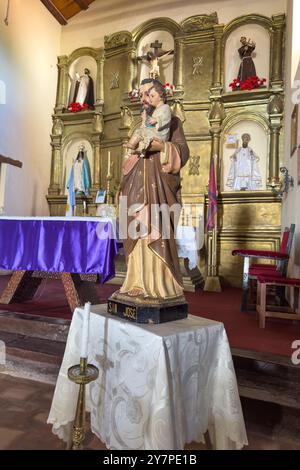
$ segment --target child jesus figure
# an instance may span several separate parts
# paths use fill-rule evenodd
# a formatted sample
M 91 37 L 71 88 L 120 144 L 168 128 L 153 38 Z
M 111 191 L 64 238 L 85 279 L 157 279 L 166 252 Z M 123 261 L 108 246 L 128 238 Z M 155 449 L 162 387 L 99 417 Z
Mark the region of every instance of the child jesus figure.
M 128 143 L 124 144 L 125 148 L 129 149 L 129 154 L 138 154 L 143 158 L 153 139 L 164 142 L 169 140 L 171 120 L 172 115 L 171 110 L 168 104 L 166 104 L 166 91 L 160 83 L 154 83 L 153 87 L 149 89 L 149 98 L 151 106 L 154 110 L 150 116 L 146 113 L 145 109 L 142 113 L 142 125 L 137 129 L 134 132 Z

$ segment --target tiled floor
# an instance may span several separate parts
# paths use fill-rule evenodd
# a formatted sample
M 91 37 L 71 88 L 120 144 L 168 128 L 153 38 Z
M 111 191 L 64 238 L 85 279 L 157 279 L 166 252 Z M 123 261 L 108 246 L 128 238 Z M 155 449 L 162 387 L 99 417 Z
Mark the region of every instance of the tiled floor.
M 51 426 L 47 424 L 47 419 L 49 412 L 53 395 L 54 386 L 35 381 L 14 377 L 4 374 L 0 374 L 0 450 L 60 450 L 65 449 L 66 445 L 51 432 Z M 89 449 L 102 450 L 107 448 L 90 432 L 87 432 L 85 443 L 85 447 Z
M 0 450 L 55 450 L 64 449 L 65 445 L 51 432 L 51 426 L 46 424 L 54 389 L 52 385 L 0 374 Z M 300 449 L 300 440 L 297 434 L 297 423 L 293 423 L 293 434 L 288 432 L 288 422 L 284 422 L 280 408 L 276 408 L 275 413 L 273 407 L 251 401 L 243 400 L 244 413 L 248 435 L 249 445 L 248 449 Z M 94 436 L 88 431 L 84 445 L 86 449 L 104 450 L 105 446 Z M 191 444 L 185 448 L 192 450 L 203 449 L 203 445 Z

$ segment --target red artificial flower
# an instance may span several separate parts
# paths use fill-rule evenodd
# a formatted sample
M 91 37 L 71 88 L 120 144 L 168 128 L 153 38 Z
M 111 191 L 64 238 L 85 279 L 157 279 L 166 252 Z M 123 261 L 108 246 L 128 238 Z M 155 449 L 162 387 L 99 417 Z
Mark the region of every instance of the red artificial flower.
M 246 79 L 247 80 L 241 81 L 238 80 L 240 79 L 234 79 L 229 85 L 232 89 L 232 91 L 234 91 L 238 88 L 241 90 L 252 90 L 258 88 L 262 86 L 266 83 L 266 79 L 265 78 L 261 79 L 260 80 L 258 76 L 251 76 Z
M 68 110 L 71 112 L 77 112 L 88 108 L 89 107 L 86 103 L 82 105 L 80 103 L 76 102 L 73 102 L 68 106 Z

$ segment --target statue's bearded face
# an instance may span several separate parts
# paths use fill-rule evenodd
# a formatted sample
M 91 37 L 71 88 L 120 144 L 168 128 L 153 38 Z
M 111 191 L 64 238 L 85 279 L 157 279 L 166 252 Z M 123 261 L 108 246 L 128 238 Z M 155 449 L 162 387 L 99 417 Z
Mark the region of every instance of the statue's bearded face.
M 143 85 L 140 86 L 139 91 L 139 95 L 142 106 L 142 109 L 146 111 L 148 115 L 151 115 L 154 109 L 150 102 L 149 90 L 153 87 L 153 83 L 151 82 L 152 83 L 147 83 Z

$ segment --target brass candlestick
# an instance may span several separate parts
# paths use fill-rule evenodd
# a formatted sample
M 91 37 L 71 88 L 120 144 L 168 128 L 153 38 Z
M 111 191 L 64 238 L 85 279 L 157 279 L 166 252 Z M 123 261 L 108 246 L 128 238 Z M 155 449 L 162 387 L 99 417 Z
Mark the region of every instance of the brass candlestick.
M 80 385 L 78 396 L 75 419 L 73 426 L 71 440 L 70 444 L 68 448 L 72 450 L 78 450 L 82 449 L 85 436 L 85 386 L 89 383 L 97 379 L 99 375 L 99 370 L 95 366 L 91 364 L 87 364 L 87 358 L 80 358 L 80 365 L 71 366 L 68 370 L 68 378 L 73 382 Z
M 108 173 L 106 178 L 107 180 L 107 186 L 106 190 L 107 198 L 107 204 L 109 205 L 113 205 L 114 203 L 114 193 L 111 189 L 111 181 L 113 180 L 114 174 L 113 168 L 114 166 L 114 162 L 111 162 L 110 164 L 110 158 L 109 160 L 108 169 Z
M 83 200 L 83 216 L 86 216 L 87 214 L 87 200 L 85 197 Z
M 112 174 L 110 172 L 107 176 L 107 186 L 106 190 L 107 198 L 107 204 L 114 204 L 114 197 L 113 199 L 114 194 L 111 190 L 111 182 L 113 178 Z

